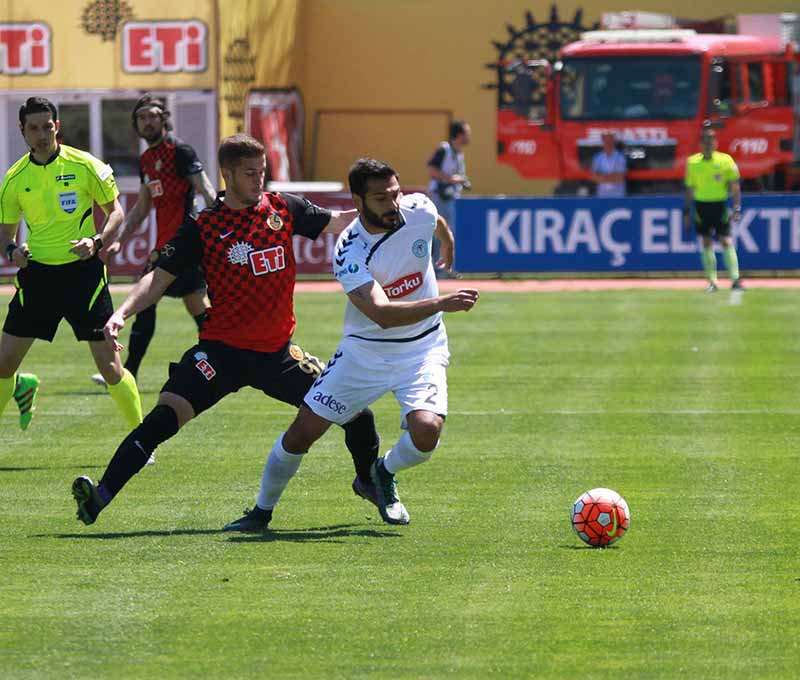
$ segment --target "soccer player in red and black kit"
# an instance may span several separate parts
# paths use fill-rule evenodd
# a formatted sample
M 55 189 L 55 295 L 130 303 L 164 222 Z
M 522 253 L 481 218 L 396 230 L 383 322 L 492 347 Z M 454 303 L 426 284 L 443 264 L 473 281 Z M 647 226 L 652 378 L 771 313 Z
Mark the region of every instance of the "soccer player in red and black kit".
M 152 269 L 162 248 L 175 234 L 186 218 L 196 216 L 195 193 L 201 194 L 207 206 L 213 205 L 216 193 L 192 147 L 171 134 L 170 114 L 165 101 L 148 93 L 137 100 L 132 113 L 132 124 L 138 135 L 147 142 L 148 147 L 140 157 L 140 176 L 141 184 L 138 197 L 115 241 L 106 247 L 106 255 L 111 258 L 118 252 L 123 242 L 138 229 L 155 206 L 157 226 L 156 244 L 143 274 Z M 207 307 L 205 280 L 199 267 L 191 266 L 181 273 L 163 294 L 181 298 L 200 329 L 205 319 Z M 128 354 L 124 366 L 135 378 L 156 328 L 156 304 L 137 313 L 130 335 Z M 94 374 L 91 379 L 98 384 L 106 384 L 100 374 Z
M 176 234 L 164 247 L 154 269 L 140 280 L 103 329 L 117 352 L 122 348 L 117 339 L 125 319 L 156 302 L 181 271 L 191 265 L 202 264 L 212 305 L 198 341 L 173 367 L 156 406 L 119 446 L 98 485 L 83 475 L 73 481 L 72 492 L 77 504 L 77 517 L 85 524 L 91 524 L 131 477 L 141 470 L 158 445 L 175 435 L 184 424 L 229 394 L 249 385 L 281 401 L 298 406 L 324 366 L 290 340 L 295 329 L 293 298 L 296 270 L 292 241 L 294 233 L 314 240 L 323 230 L 341 231 L 355 215 L 355 211 L 331 212 L 290 194 L 264 193 L 265 159 L 264 147 L 248 135 L 238 134 L 223 140 L 219 149 L 219 162 L 227 190 L 210 208 L 201 212 L 197 219 L 187 219 Z M 369 477 L 369 468 L 377 458 L 379 443 L 372 412 L 366 409 L 344 426 L 346 444 L 353 458 L 357 475 L 353 483 L 354 492 L 377 505 L 376 490 Z

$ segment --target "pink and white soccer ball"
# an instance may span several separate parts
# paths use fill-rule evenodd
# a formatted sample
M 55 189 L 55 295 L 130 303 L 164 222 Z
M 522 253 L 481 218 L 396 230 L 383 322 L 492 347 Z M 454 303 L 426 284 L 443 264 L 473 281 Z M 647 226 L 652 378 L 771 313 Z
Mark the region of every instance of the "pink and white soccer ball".
M 607 547 L 621 538 L 627 532 L 630 522 L 630 511 L 627 503 L 622 496 L 615 491 L 605 488 L 594 488 L 582 494 L 574 502 L 571 515 L 571 523 L 576 533 L 584 542 L 593 547 Z

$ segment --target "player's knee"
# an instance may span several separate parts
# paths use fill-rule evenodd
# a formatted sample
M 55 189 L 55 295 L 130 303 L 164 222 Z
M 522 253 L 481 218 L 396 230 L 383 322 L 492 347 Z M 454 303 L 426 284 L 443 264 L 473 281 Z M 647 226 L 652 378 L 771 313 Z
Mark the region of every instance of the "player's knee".
M 283 448 L 290 453 L 306 453 L 310 448 L 327 430 L 331 423 L 318 416 L 305 406 L 301 406 L 297 416 L 284 434 L 282 444 Z
M 444 421 L 442 417 L 436 414 L 428 412 L 415 412 L 416 416 L 408 418 L 409 433 L 414 445 L 420 452 L 432 454 L 438 444 Z
M 177 425 L 179 429 L 192 419 L 195 415 L 194 409 L 188 400 L 181 396 L 170 392 L 163 392 L 159 395 L 158 406 L 167 406 L 173 410 L 177 418 Z

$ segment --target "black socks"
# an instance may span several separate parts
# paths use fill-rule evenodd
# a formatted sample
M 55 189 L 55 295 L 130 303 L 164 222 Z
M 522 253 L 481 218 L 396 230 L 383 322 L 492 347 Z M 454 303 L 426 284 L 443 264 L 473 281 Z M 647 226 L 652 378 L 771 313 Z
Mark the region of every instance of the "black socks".
M 129 480 L 145 466 L 149 457 L 158 445 L 175 435 L 179 429 L 177 416 L 173 408 L 163 405 L 157 405 L 145 418 L 143 422 L 128 435 L 120 445 L 109 463 L 98 488 L 102 498 L 107 503 L 116 495 Z

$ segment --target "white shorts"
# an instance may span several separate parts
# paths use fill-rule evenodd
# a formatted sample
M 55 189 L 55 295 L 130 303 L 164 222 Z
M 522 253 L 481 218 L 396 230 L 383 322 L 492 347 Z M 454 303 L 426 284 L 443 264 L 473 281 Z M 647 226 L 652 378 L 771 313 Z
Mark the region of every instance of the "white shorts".
M 314 413 L 327 420 L 341 425 L 350 421 L 364 409 L 390 391 L 394 394 L 401 408 L 401 428 L 407 429 L 406 415 L 413 410 L 427 410 L 446 417 L 448 404 L 446 370 L 449 360 L 445 334 L 443 342 L 426 348 L 422 351 L 397 353 L 393 350 L 382 351 L 381 343 L 372 343 L 346 337 L 328 362 L 326 367 L 304 398 L 304 402 Z

